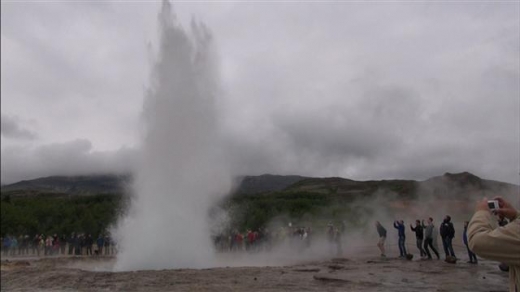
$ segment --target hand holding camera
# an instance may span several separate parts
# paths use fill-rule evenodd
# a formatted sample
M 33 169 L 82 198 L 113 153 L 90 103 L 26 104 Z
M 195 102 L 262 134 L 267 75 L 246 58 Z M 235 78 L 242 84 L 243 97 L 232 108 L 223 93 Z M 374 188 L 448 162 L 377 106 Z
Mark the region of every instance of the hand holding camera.
M 476 210 L 477 211 L 483 210 L 492 212 L 496 215 L 502 215 L 506 218 L 510 220 L 514 220 L 518 215 L 518 213 L 514 207 L 508 202 L 501 197 L 496 197 L 492 200 L 488 200 L 485 198 L 481 201 L 477 203 Z
M 508 202 L 501 197 L 495 197 L 494 200 L 498 202 L 499 207 L 496 211 L 497 215 L 502 215 L 506 218 L 510 220 L 513 220 L 517 218 L 519 214 L 517 210 Z
M 497 211 L 499 210 L 499 204 L 498 200 L 489 200 L 487 201 L 488 207 L 493 214 L 497 215 Z

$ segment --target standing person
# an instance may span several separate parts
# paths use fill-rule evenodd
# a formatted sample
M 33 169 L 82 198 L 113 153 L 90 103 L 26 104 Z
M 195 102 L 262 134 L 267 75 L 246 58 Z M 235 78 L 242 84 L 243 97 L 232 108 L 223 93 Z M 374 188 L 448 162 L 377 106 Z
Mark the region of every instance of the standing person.
M 426 255 L 426 253 L 423 248 L 423 240 L 424 236 L 423 227 L 420 222 L 420 220 L 416 220 L 416 225 L 414 228 L 411 223 L 410 225 L 411 229 L 416 235 L 416 243 L 418 250 L 419 248 L 421 258 L 425 257 Z
M 102 255 L 103 253 L 102 254 L 104 242 L 104 238 L 102 234 L 99 234 L 98 238 L 97 238 L 96 242 L 98 249 L 98 255 Z
M 64 234 L 63 233 L 60 239 L 59 238 L 60 244 L 60 254 L 65 255 L 66 246 L 68 241 L 66 235 Z
M 49 235 L 48 235 L 45 240 L 45 250 L 44 255 L 51 255 L 53 242 L 52 237 Z
M 311 227 L 307 227 L 305 231 L 306 236 L 305 241 L 306 239 L 306 246 L 308 249 L 311 245 L 312 235 Z
M 255 242 L 255 233 L 250 230 L 249 229 L 247 233 L 246 250 L 252 250 L 254 246 Z
M 29 249 L 31 248 L 31 244 L 32 242 L 30 237 L 27 233 L 24 237 L 25 254 L 29 255 Z
M 35 255 L 39 256 L 39 236 L 40 235 L 36 234 L 33 239 L 32 245 L 33 251 L 33 255 Z
M 24 253 L 25 248 L 24 245 L 24 239 L 23 235 L 19 235 L 17 240 L 18 244 L 18 255 L 23 255 Z
M 45 238 L 44 234 L 41 234 L 39 238 L 39 242 L 38 247 L 39 245 L 38 251 L 38 255 L 40 254 L 40 250 L 41 251 L 45 252 Z
M 494 228 L 493 223 L 494 220 L 485 198 L 476 204 L 476 210 L 468 226 L 468 242 L 469 248 L 479 256 L 492 260 L 501 262 L 509 265 L 509 288 L 510 292 L 520 291 L 520 212 L 515 209 L 509 202 L 499 197 L 495 198 L 499 204 L 499 208 L 496 212 L 511 220 L 508 225 L 498 228 Z
M 60 246 L 61 242 L 60 244 L 59 238 L 56 233 L 55 235 L 54 233 L 53 239 L 52 254 L 56 254 L 55 255 L 59 254 Z
M 111 239 L 109 235 L 106 235 L 104 239 L 104 243 L 105 255 L 110 255 L 111 253 Z
M 433 220 L 430 216 L 430 218 L 428 218 L 428 226 L 425 227 L 425 234 L 424 249 L 426 253 L 429 260 L 433 259 L 429 251 L 428 247 L 430 247 L 437 257 L 437 259 L 440 259 L 439 253 L 435 247 L 434 248 L 433 241 L 435 229 L 433 224 Z
M 433 242 L 433 248 L 434 246 L 437 251 L 441 251 L 440 250 L 438 243 L 439 233 L 439 228 L 434 228 L 432 232 Z
M 236 243 L 235 238 L 236 240 L 236 231 L 232 231 L 231 233 L 230 231 L 229 238 L 229 251 L 235 251 L 236 244 L 234 243 Z
M 92 234 L 88 234 L 85 239 L 86 253 L 86 255 L 90 255 L 91 256 L 93 255 L 92 251 L 93 239 L 91 235 Z
M 336 247 L 336 256 L 338 257 L 342 256 L 342 235 L 341 231 L 337 228 L 335 228 L 334 239 Z
M 81 244 L 81 234 L 79 237 L 78 234 L 74 234 L 73 241 L 72 239 L 74 246 L 74 255 L 82 255 Z
M 476 256 L 470 249 L 468 245 L 467 233 L 467 229 L 469 222 L 465 220 L 464 224 L 463 241 L 467 249 L 469 259 L 468 263 L 477 264 L 478 262 Z
M 455 232 L 454 227 L 451 221 L 451 217 L 447 214 L 440 227 L 440 234 L 442 239 L 444 250 L 446 255 L 446 259 L 450 256 L 456 258 L 452 245 L 452 240 L 454 237 Z
M 28 242 L 24 235 L 20 235 L 19 238 L 18 243 L 19 241 L 19 249 L 18 254 L 20 255 L 24 255 L 26 251 Z
M 74 250 L 75 245 L 75 241 L 76 237 L 75 233 L 72 233 L 68 240 L 68 255 L 72 255 Z
M 394 229 L 395 227 L 398 231 L 398 243 L 400 254 L 400 258 L 405 258 L 407 254 L 406 248 L 405 245 L 405 238 L 406 240 L 405 234 L 405 230 L 404 221 L 402 220 L 398 221 L 394 221 Z
M 86 237 L 84 233 L 81 233 L 79 236 L 79 248 L 80 252 L 79 250 L 80 255 L 82 255 L 85 253 L 83 252 L 86 245 L 85 246 L 85 241 Z
M 333 224 L 331 223 L 330 222 L 327 226 L 327 235 L 329 243 L 329 251 L 332 256 L 334 253 L 334 246 L 336 245 L 335 240 L 335 229 Z
M 11 240 L 9 235 L 6 235 L 4 239 L 3 240 L 3 250 L 4 256 L 8 256 L 9 255 L 9 251 L 11 244 Z
M 10 249 L 11 253 L 12 256 L 16 255 L 16 251 L 18 248 L 18 241 L 16 237 L 17 236 L 12 236 L 11 239 Z
M 236 235 L 237 250 L 240 251 L 244 250 L 243 249 L 243 242 L 244 238 L 242 234 L 239 231 Z
M 386 257 L 384 244 L 385 244 L 387 232 L 385 228 L 381 225 L 379 221 L 375 221 L 377 222 L 375 223 L 379 237 L 379 240 L 377 245 L 381 252 L 381 257 Z

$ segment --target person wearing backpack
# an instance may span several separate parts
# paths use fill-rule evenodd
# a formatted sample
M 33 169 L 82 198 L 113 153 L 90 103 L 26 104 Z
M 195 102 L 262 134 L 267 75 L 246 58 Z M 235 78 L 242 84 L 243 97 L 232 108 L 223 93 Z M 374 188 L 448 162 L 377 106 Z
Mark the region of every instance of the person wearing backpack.
M 447 214 L 440 227 L 440 233 L 442 240 L 445 253 L 447 258 L 451 256 L 451 257 L 456 258 L 453 248 L 452 243 L 455 234 L 455 230 L 452 222 L 451 221 L 451 217 Z

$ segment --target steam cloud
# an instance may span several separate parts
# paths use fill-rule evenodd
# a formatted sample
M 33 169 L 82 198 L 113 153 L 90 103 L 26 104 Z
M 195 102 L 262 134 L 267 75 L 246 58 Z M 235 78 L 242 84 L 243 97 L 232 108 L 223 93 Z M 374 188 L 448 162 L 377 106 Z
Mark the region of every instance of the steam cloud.
M 184 30 L 172 14 L 170 2 L 164 1 L 158 17 L 160 32 L 160 45 L 157 60 L 154 65 L 150 86 L 145 96 L 143 115 L 145 126 L 144 141 L 140 161 L 132 191 L 133 196 L 127 213 L 114 232 L 120 248 L 115 270 L 128 270 L 172 268 L 199 268 L 212 266 L 214 254 L 209 234 L 208 211 L 215 197 L 228 191 L 231 177 L 221 158 L 221 146 L 215 102 L 219 82 L 217 77 L 211 34 L 203 24 L 192 20 L 190 33 Z

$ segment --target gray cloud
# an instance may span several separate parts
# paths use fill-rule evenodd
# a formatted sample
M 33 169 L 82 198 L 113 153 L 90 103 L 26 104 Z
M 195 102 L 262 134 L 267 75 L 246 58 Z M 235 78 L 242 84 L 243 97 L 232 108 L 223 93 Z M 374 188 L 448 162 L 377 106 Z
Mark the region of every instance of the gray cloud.
M 2 136 L 6 138 L 19 139 L 26 139 L 31 140 L 37 138 L 37 134 L 24 127 L 20 125 L 21 121 L 18 118 L 2 114 L 1 117 L 1 132 Z
M 519 3 L 396 3 L 309 3 L 298 5 L 291 3 L 173 3 L 180 21 L 188 27 L 191 14 L 204 21 L 213 31 L 220 59 L 222 89 L 217 93 L 223 134 L 227 139 L 229 160 L 237 174 L 275 173 L 349 177 L 359 179 L 400 178 L 423 179 L 446 172 L 469 171 L 481 176 L 520 184 L 520 87 L 520 34 Z M 38 123 L 38 140 L 23 145 L 12 143 L 11 139 L 2 139 L 2 160 L 9 159 L 11 169 L 25 164 L 36 165 L 37 154 L 53 156 L 40 148 L 82 138 L 91 141 L 90 149 L 69 145 L 66 149 L 77 149 L 70 156 L 89 157 L 121 157 L 120 148 L 139 148 L 140 118 L 145 87 L 149 78 L 148 43 L 156 44 L 156 14 L 160 3 L 11 3 L 2 3 L 2 109 L 23 119 L 32 118 Z M 74 161 L 82 164 L 78 169 L 95 169 L 86 159 Z M 16 154 L 15 147 L 21 147 L 30 153 L 26 158 Z M 72 173 L 74 165 L 61 163 L 61 169 Z M 23 172 L 30 169 L 20 169 L 16 177 L 23 177 Z M 45 167 L 39 166 L 39 174 L 44 174 Z
M 126 148 L 122 148 L 116 151 L 93 151 L 91 142 L 87 140 L 81 139 L 62 143 L 48 144 L 36 147 L 27 147 L 13 146 L 2 149 L 1 171 L 1 181 L 5 184 L 14 182 L 25 179 L 31 179 L 44 176 L 59 175 L 79 175 L 102 174 L 125 174 L 133 171 L 137 163 L 137 153 L 135 149 Z

